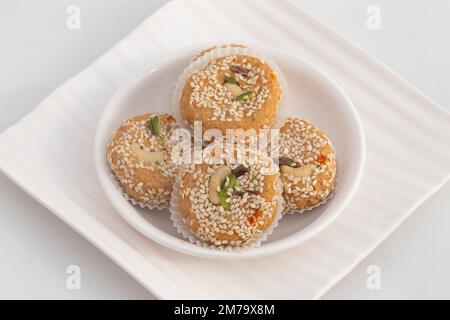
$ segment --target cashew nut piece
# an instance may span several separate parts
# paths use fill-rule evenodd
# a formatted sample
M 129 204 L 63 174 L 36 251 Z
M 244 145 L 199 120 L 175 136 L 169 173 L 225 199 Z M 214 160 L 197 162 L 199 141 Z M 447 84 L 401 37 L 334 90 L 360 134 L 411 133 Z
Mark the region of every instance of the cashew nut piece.
M 316 168 L 317 167 L 313 164 L 309 164 L 297 168 L 284 165 L 280 168 L 281 173 L 296 177 L 306 177 L 311 176 Z
M 133 143 L 131 146 L 131 151 L 136 155 L 138 159 L 143 161 L 147 163 L 157 162 L 158 161 L 163 161 L 164 157 L 162 152 L 158 151 L 156 151 L 152 152 L 141 149 L 140 145 L 137 143 Z
M 216 205 L 220 204 L 220 199 L 218 194 L 218 190 L 221 186 L 224 180 L 230 175 L 232 171 L 231 170 L 228 166 L 224 165 L 217 169 L 217 171 L 212 174 L 209 181 L 209 199 L 212 203 Z
M 237 84 L 228 83 L 228 82 L 224 84 L 224 85 L 228 92 L 230 92 L 233 99 L 235 99 L 244 92 L 243 91 Z

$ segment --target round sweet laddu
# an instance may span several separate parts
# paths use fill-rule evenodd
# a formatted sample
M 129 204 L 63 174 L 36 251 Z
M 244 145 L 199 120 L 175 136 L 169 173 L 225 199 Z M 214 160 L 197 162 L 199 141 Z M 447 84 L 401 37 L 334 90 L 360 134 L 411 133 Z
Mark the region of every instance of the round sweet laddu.
M 108 146 L 107 159 L 109 165 L 123 189 L 129 196 L 142 203 L 152 206 L 168 206 L 171 198 L 172 186 L 179 169 L 171 160 L 171 150 L 170 137 L 177 124 L 173 115 L 162 113 L 148 113 L 136 116 L 123 122 L 115 132 Z
M 180 102 L 180 113 L 186 124 L 192 127 L 195 121 L 201 121 L 203 130 L 212 129 L 218 129 L 225 133 L 227 129 L 253 129 L 257 130 L 271 127 L 276 121 L 277 110 L 281 97 L 281 87 L 278 76 L 274 70 L 266 63 L 260 59 L 252 56 L 236 54 L 213 59 L 188 77 L 182 91 Z
M 259 238 L 262 233 L 270 227 L 276 218 L 279 201 L 279 190 L 278 169 L 270 159 L 254 163 L 239 164 L 235 163 L 209 164 L 205 163 L 190 165 L 182 174 L 180 181 L 179 201 L 178 210 L 187 228 L 203 241 L 217 246 L 224 245 L 238 246 L 247 244 Z
M 333 190 L 335 185 L 336 169 L 336 156 L 334 148 L 331 142 L 328 138 L 321 130 L 305 119 L 297 118 L 293 117 L 284 122 L 280 130 L 280 156 L 279 163 L 281 176 L 280 176 L 283 186 L 283 196 L 285 200 L 285 210 L 294 212 L 299 209 L 306 209 L 315 206 L 327 198 Z

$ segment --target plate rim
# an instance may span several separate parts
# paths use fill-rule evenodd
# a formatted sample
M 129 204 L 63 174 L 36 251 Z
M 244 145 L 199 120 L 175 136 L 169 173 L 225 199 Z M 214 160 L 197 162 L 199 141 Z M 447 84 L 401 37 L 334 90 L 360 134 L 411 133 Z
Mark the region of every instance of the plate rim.
M 112 188 L 112 183 L 109 175 L 105 172 L 104 141 L 102 133 L 106 133 L 107 121 L 111 112 L 127 95 L 129 91 L 149 74 L 177 59 L 181 58 L 189 53 L 194 54 L 202 49 L 219 44 L 215 42 L 197 43 L 197 44 L 172 51 L 167 55 L 144 65 L 130 77 L 113 93 L 97 123 L 94 142 L 94 163 L 98 178 L 103 191 L 119 215 L 134 228 L 149 239 L 172 250 L 185 254 L 202 258 L 218 260 L 242 260 L 271 255 L 280 252 L 284 251 L 299 245 L 310 239 L 327 227 L 342 213 L 353 197 L 359 185 L 364 171 L 366 151 L 366 145 L 363 127 L 359 115 L 350 98 L 336 80 L 313 64 L 297 55 L 281 49 L 258 43 L 244 42 L 250 46 L 264 50 L 275 51 L 306 66 L 328 81 L 345 101 L 356 130 L 355 143 L 359 150 L 356 161 L 359 165 L 351 186 L 338 207 L 332 213 L 328 215 L 326 220 L 319 223 L 315 220 L 300 231 L 275 242 L 268 243 L 262 246 L 244 251 L 221 251 L 202 247 L 171 235 L 148 222 L 142 217 L 132 217 L 124 212 L 128 210 L 122 205 L 128 201 L 112 195 L 118 191 Z M 114 190 L 111 194 L 108 190 Z M 142 223 L 147 224 L 144 228 Z

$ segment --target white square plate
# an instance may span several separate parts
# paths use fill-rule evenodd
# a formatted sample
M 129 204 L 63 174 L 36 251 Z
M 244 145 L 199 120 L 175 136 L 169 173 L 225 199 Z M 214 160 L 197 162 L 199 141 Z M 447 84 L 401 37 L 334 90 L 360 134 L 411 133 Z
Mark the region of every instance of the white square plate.
M 223 1 L 175 0 L 161 8 L 121 42 L 86 69 L 65 83 L 47 98 L 31 113 L 0 136 L 0 150 L 9 150 L 0 154 L 0 169 L 21 187 L 108 255 L 157 296 L 163 298 L 317 298 L 342 277 L 395 229 L 415 208 L 448 180 L 450 171 L 450 115 L 397 76 L 340 35 L 311 16 L 292 2 L 275 0 Z M 275 256 L 244 261 L 211 261 L 176 253 L 149 240 L 130 227 L 114 210 L 101 189 L 96 177 L 93 160 L 93 136 L 98 119 L 114 91 L 142 66 L 172 50 L 199 42 L 225 40 L 262 42 L 292 52 L 315 64 L 338 81 L 351 98 L 361 117 L 366 138 L 367 153 L 365 173 L 355 197 L 337 220 L 317 236 L 300 246 Z

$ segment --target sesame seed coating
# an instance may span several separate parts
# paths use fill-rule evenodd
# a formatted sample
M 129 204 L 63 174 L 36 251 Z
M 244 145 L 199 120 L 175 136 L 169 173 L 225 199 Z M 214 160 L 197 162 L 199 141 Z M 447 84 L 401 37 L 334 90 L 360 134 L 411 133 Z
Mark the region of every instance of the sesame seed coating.
M 336 156 L 335 151 L 330 141 L 325 134 L 307 120 L 298 118 L 291 117 L 285 122 L 280 130 L 280 148 L 279 153 L 281 158 L 285 157 L 293 160 L 297 167 L 308 166 L 314 168 L 311 175 L 300 177 L 294 176 L 283 172 L 280 177 L 283 184 L 283 196 L 285 200 L 285 206 L 286 210 L 304 209 L 314 206 L 329 196 L 334 188 L 336 171 Z
M 172 185 L 180 169 L 171 162 L 171 143 L 169 138 L 176 125 L 175 118 L 169 114 L 159 113 L 147 113 L 127 120 L 123 122 L 113 135 L 112 139 L 108 147 L 107 158 L 108 163 L 125 192 L 138 201 L 151 205 L 160 206 L 158 205 L 168 206 L 171 199 Z M 143 152 L 154 153 L 160 156 L 160 160 L 151 162 L 141 159 L 134 148 L 137 148 Z M 155 117 L 159 117 L 160 127 L 160 131 L 159 135 L 154 134 L 149 127 L 149 121 Z
M 223 164 L 200 164 L 188 166 L 182 174 L 180 183 L 179 204 L 180 213 L 186 226 L 203 241 L 217 245 L 225 245 L 238 246 L 247 244 L 257 239 L 263 231 L 271 226 L 276 217 L 279 203 L 278 176 L 277 168 L 270 159 L 266 158 L 266 161 L 259 161 L 253 164 L 243 163 L 247 170 L 236 178 L 236 187 L 228 190 L 226 202 L 229 204 L 229 208 L 211 203 L 209 196 L 210 179 Z M 235 163 L 226 164 L 232 171 L 243 165 Z M 222 183 L 225 185 L 230 182 L 228 178 Z
M 200 69 L 189 76 L 183 89 L 180 101 L 180 107 L 181 115 L 188 125 L 192 126 L 194 121 L 202 121 L 203 130 L 215 128 L 223 132 L 227 129 L 255 129 L 268 128 L 276 122 L 276 112 L 281 96 L 281 89 L 278 77 L 274 70 L 267 64 L 258 58 L 245 55 L 230 55 L 211 60 Z

